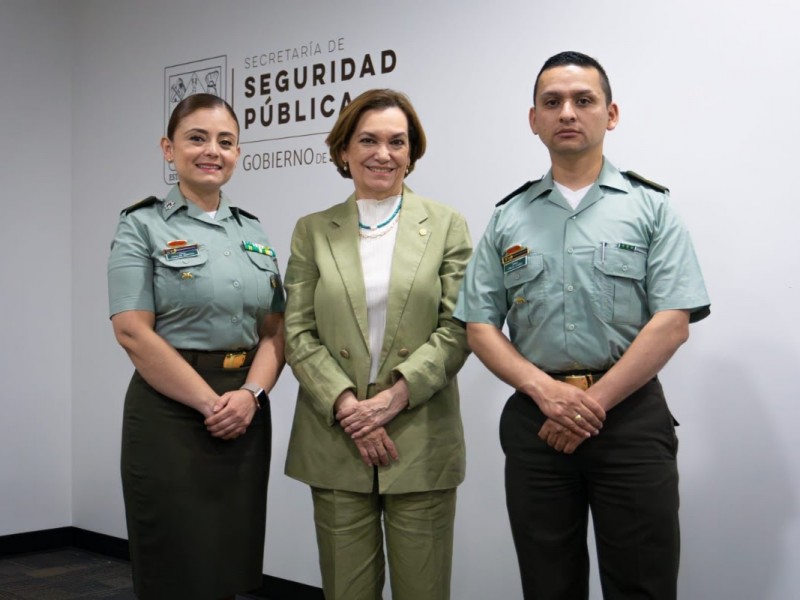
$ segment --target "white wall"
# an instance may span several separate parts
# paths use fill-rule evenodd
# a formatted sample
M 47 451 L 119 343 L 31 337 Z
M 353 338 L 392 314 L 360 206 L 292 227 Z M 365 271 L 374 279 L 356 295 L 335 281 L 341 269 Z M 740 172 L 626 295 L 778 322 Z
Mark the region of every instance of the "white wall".
M 793 312 L 798 303 L 797 194 L 787 176 L 795 172 L 800 124 L 796 110 L 800 46 L 794 34 L 800 15 L 794 3 L 780 1 L 703 3 L 681 0 L 656 5 L 630 0 L 544 4 L 518 0 L 501 3 L 406 0 L 402 5 L 349 0 L 336 3 L 186 0 L 126 2 L 75 0 L 75 35 L 64 33 L 58 2 L 4 3 L 0 32 L 3 132 L 2 156 L 15 202 L 7 202 L 2 223 L 3 381 L 7 381 L 0 475 L 16 484 L 9 504 L 1 487 L 0 534 L 68 524 L 124 538 L 125 532 L 118 468 L 122 397 L 132 368 L 110 333 L 105 298 L 105 259 L 119 210 L 139 198 L 166 190 L 157 143 L 163 127 L 164 67 L 226 54 L 241 115 L 246 56 L 340 38 L 351 55 L 392 47 L 398 54 L 398 67 L 388 76 L 328 87 L 335 93 L 386 85 L 406 91 L 414 101 L 429 135 L 429 151 L 408 181 L 415 190 L 459 207 L 479 238 L 495 202 L 510 190 L 547 170 L 547 153 L 526 127 L 532 80 L 545 58 L 562 49 L 578 49 L 598 57 L 609 72 L 622 123 L 608 138 L 607 154 L 620 168 L 631 168 L 672 188 L 674 203 L 692 230 L 713 302 L 711 318 L 692 328 L 692 338 L 662 374 L 672 410 L 680 421 L 683 537 L 681 597 L 778 600 L 794 596 L 800 552 L 797 504 L 800 491 L 800 456 L 795 443 L 800 413 L 793 377 L 800 366 L 800 324 Z M 505 510 L 497 422 L 507 390 L 471 358 L 460 377 L 468 453 L 468 477 L 459 491 L 453 598 L 521 597 Z M 308 489 L 281 475 L 296 386 L 288 370 L 273 395 L 274 437 L 264 572 L 288 579 L 319 584 Z M 285 266 L 290 234 L 297 217 L 343 199 L 349 187 L 329 165 L 238 172 L 226 191 L 241 205 L 259 214 Z M 42 258 L 19 252 L 30 231 L 61 243 L 62 252 Z M 324 152 L 323 135 L 244 146 L 243 153 L 307 145 Z M 69 157 L 69 44 L 75 45 L 72 57 L 72 162 Z M 322 120 L 285 130 L 296 133 L 328 130 Z M 70 163 L 73 175 L 70 230 L 68 184 Z M 70 466 L 70 399 L 72 410 L 72 476 Z M 27 228 L 36 201 L 36 228 Z M 14 294 L 21 280 L 24 301 Z
M 0 166 L 3 199 L 0 223 L 0 379 L 3 394 L 0 405 L 0 535 L 64 526 L 71 521 L 70 445 L 71 351 L 71 158 L 71 32 L 69 12 L 57 1 L 0 0 Z

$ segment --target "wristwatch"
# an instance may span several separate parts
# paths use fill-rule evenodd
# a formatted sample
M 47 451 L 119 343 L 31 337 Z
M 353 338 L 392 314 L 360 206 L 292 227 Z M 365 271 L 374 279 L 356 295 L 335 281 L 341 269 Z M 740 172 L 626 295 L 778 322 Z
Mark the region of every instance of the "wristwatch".
M 255 399 L 258 408 L 261 409 L 266 403 L 268 399 L 267 395 L 263 389 L 258 385 L 254 383 L 245 383 L 239 388 L 245 390 L 246 390 L 252 393 Z

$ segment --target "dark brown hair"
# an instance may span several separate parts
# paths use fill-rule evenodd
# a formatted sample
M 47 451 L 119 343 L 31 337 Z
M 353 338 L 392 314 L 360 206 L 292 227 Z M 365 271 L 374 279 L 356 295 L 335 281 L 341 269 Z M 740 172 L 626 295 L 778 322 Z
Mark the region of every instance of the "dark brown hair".
M 236 123 L 237 136 L 240 128 L 238 119 L 232 107 L 223 99 L 215 95 L 206 93 L 197 93 L 186 97 L 180 101 L 173 111 L 168 122 L 167 133 L 167 138 L 172 142 L 176 130 L 182 120 L 198 110 L 224 107 Z
M 339 173 L 346 178 L 351 178 L 350 173 L 344 169 L 345 164 L 341 156 L 343 150 L 347 147 L 360 119 L 367 111 L 391 108 L 400 108 L 407 117 L 410 157 L 410 163 L 408 167 L 408 173 L 413 171 L 416 161 L 424 155 L 426 148 L 426 137 L 419 118 L 408 97 L 403 93 L 389 89 L 372 89 L 361 94 L 349 103 L 340 113 L 338 119 L 326 139 L 326 143 L 329 147 L 332 161 L 336 166 Z

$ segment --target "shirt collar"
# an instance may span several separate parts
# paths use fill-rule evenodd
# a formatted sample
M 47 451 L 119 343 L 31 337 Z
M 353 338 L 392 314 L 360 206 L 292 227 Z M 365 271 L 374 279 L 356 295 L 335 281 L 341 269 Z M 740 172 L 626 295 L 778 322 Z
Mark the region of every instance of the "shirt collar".
M 165 221 L 185 207 L 189 216 L 203 220 L 207 217 L 206 213 L 199 207 L 185 198 L 181 193 L 178 185 L 174 185 L 171 189 L 166 197 L 162 206 L 162 215 Z M 220 221 L 232 216 L 230 208 L 231 204 L 229 199 L 225 193 L 221 191 L 220 203 L 216 214 L 215 221 Z
M 620 172 L 608 159 L 604 157 L 601 171 L 596 181 L 597 184 L 602 187 L 608 187 L 624 191 L 628 189 L 626 181 Z M 533 185 L 527 192 L 528 202 L 532 202 L 537 199 L 545 195 L 549 196 L 552 192 L 558 193 L 553 178 L 551 168 L 541 180 Z

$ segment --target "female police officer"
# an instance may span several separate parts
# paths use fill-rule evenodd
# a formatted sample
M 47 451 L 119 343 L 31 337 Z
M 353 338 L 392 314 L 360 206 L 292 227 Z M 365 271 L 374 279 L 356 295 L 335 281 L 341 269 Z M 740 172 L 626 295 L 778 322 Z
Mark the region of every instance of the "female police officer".
M 274 385 L 283 365 L 283 296 L 275 254 L 255 217 L 233 206 L 219 188 L 230 179 L 239 155 L 239 124 L 229 104 L 211 94 L 195 94 L 177 104 L 161 144 L 165 159 L 174 165 L 179 181 L 163 201 L 152 197 L 123 211 L 113 243 L 108 268 L 110 311 L 115 334 L 136 368 L 126 396 L 123 423 L 121 469 L 135 590 L 138 598 L 222 598 L 259 586 L 261 581 L 271 426 L 266 394 Z

